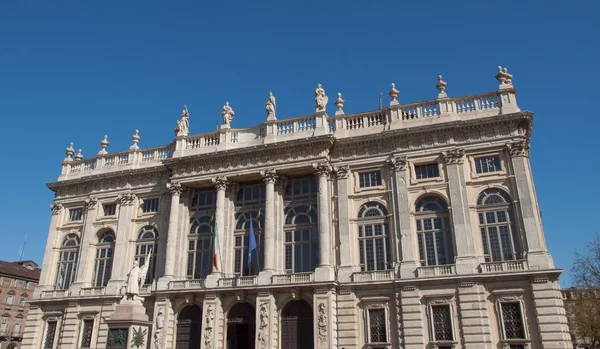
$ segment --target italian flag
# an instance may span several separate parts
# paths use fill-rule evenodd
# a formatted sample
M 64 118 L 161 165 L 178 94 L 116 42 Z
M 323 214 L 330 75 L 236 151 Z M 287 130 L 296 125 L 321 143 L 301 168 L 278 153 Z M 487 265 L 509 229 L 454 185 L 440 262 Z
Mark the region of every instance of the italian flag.
M 215 271 L 219 272 L 220 270 L 219 252 L 219 248 L 218 231 L 216 222 L 216 220 L 214 224 L 213 247 L 214 251 L 213 260 L 213 264 Z

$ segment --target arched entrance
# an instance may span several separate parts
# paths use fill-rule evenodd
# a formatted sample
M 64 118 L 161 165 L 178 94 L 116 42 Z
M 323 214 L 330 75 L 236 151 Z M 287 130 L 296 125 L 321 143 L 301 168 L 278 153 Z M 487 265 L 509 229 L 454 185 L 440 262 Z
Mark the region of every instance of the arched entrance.
M 227 330 L 227 349 L 255 349 L 255 311 L 252 305 L 245 303 L 240 303 L 233 306 L 228 313 L 227 320 L 228 325 Z
M 182 309 L 178 317 L 176 339 L 175 349 L 200 349 L 200 337 L 202 325 L 202 309 L 197 305 L 189 305 Z
M 282 349 L 312 349 L 314 345 L 313 338 L 313 314 L 311 306 L 304 300 L 290 301 L 284 308 L 282 312 L 282 322 L 281 326 L 282 340 Z

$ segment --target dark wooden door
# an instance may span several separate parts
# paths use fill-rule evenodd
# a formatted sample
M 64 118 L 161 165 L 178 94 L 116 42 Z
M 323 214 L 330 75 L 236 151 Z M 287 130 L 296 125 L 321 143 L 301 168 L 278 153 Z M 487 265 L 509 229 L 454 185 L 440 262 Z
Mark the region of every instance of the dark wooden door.
M 176 337 L 176 349 L 200 349 L 200 336 L 202 324 L 202 309 L 196 305 L 191 306 L 186 306 L 180 313 L 178 317 Z
M 282 313 L 282 349 L 312 349 L 314 345 L 313 332 L 313 316 L 311 307 L 306 301 L 300 300 L 288 303 Z

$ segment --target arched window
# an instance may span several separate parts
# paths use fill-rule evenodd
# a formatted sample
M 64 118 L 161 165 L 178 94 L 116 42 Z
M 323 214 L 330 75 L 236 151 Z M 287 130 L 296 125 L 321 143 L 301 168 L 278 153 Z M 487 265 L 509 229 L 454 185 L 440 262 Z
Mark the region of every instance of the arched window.
M 257 275 L 264 265 L 264 253 L 263 249 L 264 243 L 264 236 L 263 232 L 264 222 L 264 214 L 260 211 L 247 211 L 236 214 L 236 228 L 234 232 L 235 245 L 234 248 L 234 274 L 239 275 Z M 249 265 L 248 261 L 248 247 L 250 232 L 250 224 L 251 220 L 256 244 L 256 249 L 252 251 Z
M 158 250 L 157 246 L 158 240 L 158 230 L 153 226 L 148 225 L 140 229 L 136 242 L 135 259 L 138 263 L 139 267 L 149 262 L 149 267 L 144 284 L 150 284 L 154 280 L 156 260 Z
M 479 196 L 477 202 L 477 208 L 485 258 L 486 262 L 519 259 L 521 253 L 518 234 L 513 223 L 514 222 L 512 206 L 510 196 L 502 190 L 498 189 L 489 189 L 482 192 Z
M 190 233 L 188 237 L 188 250 L 187 273 L 187 277 L 191 279 L 199 279 L 204 278 L 212 272 L 213 248 L 213 239 L 214 217 L 213 215 L 207 215 L 205 216 L 200 216 L 192 221 L 191 226 Z
M 358 231 L 359 259 L 361 270 L 365 271 L 380 270 L 385 270 L 391 267 L 390 262 L 392 253 L 390 249 L 388 221 L 387 217 L 388 213 L 384 205 L 376 202 L 368 202 L 360 207 L 358 214 Z
M 110 230 L 106 230 L 100 234 L 99 241 L 96 248 L 95 268 L 94 273 L 95 277 L 94 284 L 95 287 L 102 287 L 106 286 L 111 276 L 112 263 L 115 239 L 114 231 Z
M 417 202 L 415 209 L 416 227 L 421 265 L 426 266 L 442 265 L 454 263 L 454 251 L 452 234 L 450 226 L 448 208 L 447 203 L 442 199 L 436 196 L 427 196 Z
M 57 274 L 55 283 L 56 289 L 68 289 L 71 283 L 75 280 L 79 249 L 80 245 L 80 238 L 75 234 L 69 234 L 64 238 L 59 251 L 59 258 L 57 266 Z
M 285 239 L 284 245 L 285 251 L 285 270 L 290 273 L 311 272 L 318 266 L 318 218 L 317 210 L 315 205 L 300 205 L 293 207 L 288 207 L 285 211 L 285 217 L 286 217 L 284 229 Z

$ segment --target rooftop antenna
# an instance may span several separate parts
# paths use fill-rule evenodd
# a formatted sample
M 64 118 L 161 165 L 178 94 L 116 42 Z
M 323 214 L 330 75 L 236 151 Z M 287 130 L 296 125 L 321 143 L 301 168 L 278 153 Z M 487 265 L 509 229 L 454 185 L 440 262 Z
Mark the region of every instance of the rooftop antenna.
M 381 91 L 379 94 L 379 108 L 380 110 L 383 109 L 382 104 L 382 98 L 383 94 Z
M 27 238 L 27 233 L 26 233 L 23 245 L 19 248 L 19 261 L 21 262 L 23 259 L 25 249 Z

